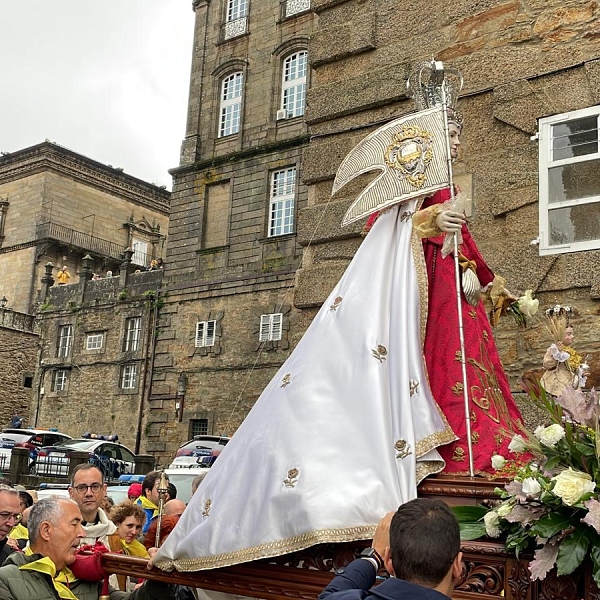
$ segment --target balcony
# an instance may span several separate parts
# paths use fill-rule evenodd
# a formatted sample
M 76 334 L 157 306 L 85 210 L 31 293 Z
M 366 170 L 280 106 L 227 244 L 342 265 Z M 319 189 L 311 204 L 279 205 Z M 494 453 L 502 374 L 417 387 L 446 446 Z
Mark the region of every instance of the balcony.
M 297 14 L 308 11 L 310 8 L 310 0 L 283 0 L 283 14 L 284 18 L 288 18 Z
M 120 261 L 123 257 L 122 254 L 126 247 L 64 226 L 53 222 L 47 222 L 38 225 L 36 229 L 36 236 L 38 240 L 46 239 L 55 242 L 61 243 L 94 254 L 98 256 L 112 258 Z
M 247 30 L 247 16 L 242 16 L 242 17 L 232 20 L 226 22 L 222 27 L 222 31 L 221 33 L 223 42 L 240 36 L 246 34 Z

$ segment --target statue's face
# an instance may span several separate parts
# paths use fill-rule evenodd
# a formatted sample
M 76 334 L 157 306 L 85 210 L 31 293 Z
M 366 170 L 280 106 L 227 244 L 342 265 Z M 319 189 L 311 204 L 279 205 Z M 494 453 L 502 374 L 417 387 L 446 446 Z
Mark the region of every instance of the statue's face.
M 460 138 L 461 130 L 457 125 L 453 123 L 449 123 L 448 129 L 449 131 L 450 145 L 451 157 L 454 159 L 458 158 L 459 152 L 460 142 Z

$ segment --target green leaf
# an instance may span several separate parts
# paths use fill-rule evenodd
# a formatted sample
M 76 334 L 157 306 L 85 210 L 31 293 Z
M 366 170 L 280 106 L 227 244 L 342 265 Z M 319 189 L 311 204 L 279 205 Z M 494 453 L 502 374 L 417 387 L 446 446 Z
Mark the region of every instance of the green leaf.
M 600 538 L 594 535 L 595 539 L 590 551 L 590 556 L 592 561 L 593 571 L 593 577 L 596 583 L 600 586 Z
M 558 575 L 567 575 L 573 572 L 583 561 L 587 553 L 592 535 L 588 527 L 578 527 L 572 534 L 566 537 L 560 546 L 556 563 Z
M 575 442 L 574 445 L 575 447 L 582 455 L 587 456 L 594 456 L 595 454 L 595 448 L 587 444 L 586 444 L 579 442 Z
M 547 471 L 551 471 L 555 469 L 557 467 L 561 460 L 561 456 L 557 455 L 547 461 L 544 465 L 544 469 Z
M 552 537 L 559 532 L 572 526 L 578 523 L 578 520 L 573 518 L 572 514 L 566 516 L 560 513 L 553 512 L 543 517 L 536 523 L 532 526 L 531 531 L 533 534 L 548 539 Z
M 463 506 L 455 506 L 451 507 L 452 510 L 459 523 L 474 523 L 480 521 L 488 511 L 490 510 L 482 506 L 476 505 L 467 505 Z
M 461 540 L 466 541 L 475 540 L 482 537 L 486 535 L 486 529 L 484 523 L 459 523 L 460 531 L 460 536 Z

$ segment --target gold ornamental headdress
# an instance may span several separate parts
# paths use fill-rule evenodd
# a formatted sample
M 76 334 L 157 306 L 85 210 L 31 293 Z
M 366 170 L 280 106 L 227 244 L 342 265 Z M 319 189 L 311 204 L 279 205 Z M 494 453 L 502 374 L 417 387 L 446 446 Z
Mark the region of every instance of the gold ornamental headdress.
M 553 307 L 546 310 L 545 312 L 545 316 L 547 320 L 547 328 L 552 338 L 555 343 L 561 342 L 564 336 L 566 328 L 570 326 L 570 320 L 574 314 L 573 308 L 568 306 L 562 306 L 558 304 Z
M 443 113 L 445 89 L 448 101 L 446 108 L 453 107 L 462 85 L 462 76 L 454 69 L 446 70 L 440 60 L 422 64 L 407 82 L 409 94 L 415 98 L 419 112 L 413 113 L 390 122 L 370 134 L 356 145 L 343 160 L 337 172 L 332 189 L 332 196 L 359 175 L 377 170 L 382 172 L 358 196 L 346 213 L 342 221 L 342 227 L 375 212 L 410 199 L 430 194 L 451 184 L 449 148 L 447 137 L 447 122 L 457 118 Z

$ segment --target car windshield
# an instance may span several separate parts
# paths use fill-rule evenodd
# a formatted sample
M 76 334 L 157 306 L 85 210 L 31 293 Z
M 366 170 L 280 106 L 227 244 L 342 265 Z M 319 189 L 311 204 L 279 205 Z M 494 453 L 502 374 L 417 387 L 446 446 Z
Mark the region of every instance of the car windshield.
M 97 440 L 69 440 L 67 441 L 59 442 L 53 445 L 58 446 L 72 448 L 76 450 L 87 450 L 97 443 Z

